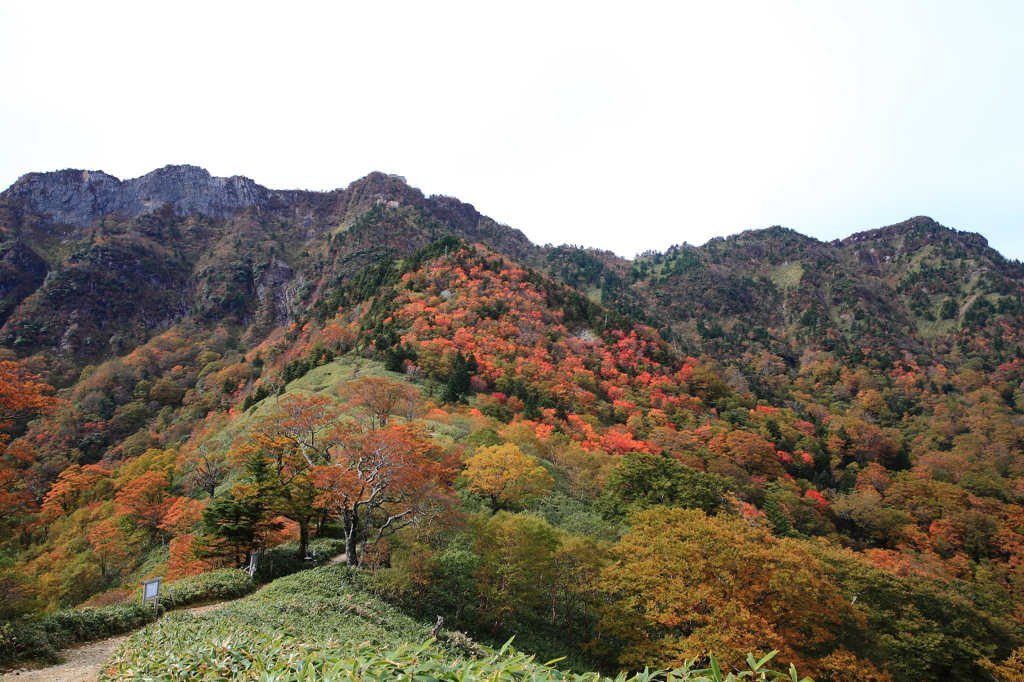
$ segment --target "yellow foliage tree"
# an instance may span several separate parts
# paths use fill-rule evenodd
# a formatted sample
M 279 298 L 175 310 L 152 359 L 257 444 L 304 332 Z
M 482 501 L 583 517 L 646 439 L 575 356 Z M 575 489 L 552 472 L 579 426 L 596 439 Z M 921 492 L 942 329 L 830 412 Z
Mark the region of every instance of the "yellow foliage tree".
M 1005 661 L 1001 663 L 994 663 L 987 659 L 979 660 L 979 664 L 995 678 L 1001 682 L 1024 682 L 1024 647 L 1020 647 L 1012 652 L 1011 656 Z
M 546 469 L 540 465 L 537 458 L 524 453 L 514 444 L 504 444 L 478 448 L 475 455 L 467 459 L 464 474 L 469 481 L 469 486 L 471 490 L 488 498 L 495 510 L 504 509 L 511 505 L 517 505 L 528 499 L 549 494 L 554 486 L 554 481 Z
M 682 665 L 685 660 L 713 653 L 725 666 L 741 666 L 748 651 L 760 656 L 779 649 L 779 660 L 795 663 L 799 669 L 818 670 L 817 661 L 838 649 L 834 636 L 842 624 L 858 618 L 849 603 L 843 599 L 824 566 L 793 540 L 780 539 L 737 518 L 722 516 L 710 517 L 700 510 L 656 508 L 633 515 L 631 529 L 613 550 L 615 560 L 604 573 L 604 588 L 615 600 L 600 624 L 602 638 L 623 643 L 619 660 L 624 666 L 670 668 Z M 844 655 L 851 660 L 833 661 L 840 669 L 854 663 L 862 670 L 874 670 L 870 663 Z

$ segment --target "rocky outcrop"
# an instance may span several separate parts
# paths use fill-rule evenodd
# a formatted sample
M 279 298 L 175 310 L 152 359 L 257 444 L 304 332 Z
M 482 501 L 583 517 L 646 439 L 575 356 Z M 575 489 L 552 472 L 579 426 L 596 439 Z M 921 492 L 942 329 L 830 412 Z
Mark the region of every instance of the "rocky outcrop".
M 271 196 L 270 190 L 243 176 L 214 177 L 203 168 L 187 165 L 175 166 L 169 165 L 140 177 L 124 181 L 101 171 L 66 170 L 54 172 L 26 174 L 0 195 L 0 199 L 23 201 L 29 209 L 42 215 L 49 223 L 86 225 L 107 213 L 132 217 L 170 205 L 178 215 L 201 214 L 226 219 L 239 208 L 265 204 Z
M 294 301 L 294 294 L 293 287 L 288 286 L 295 278 L 295 271 L 282 261 L 273 259 L 270 265 L 262 274 L 256 286 L 256 295 L 259 302 L 265 306 L 275 324 L 285 324 L 289 319 Z M 268 306 L 267 302 L 268 298 L 272 300 Z
M 503 254 L 511 257 L 521 263 L 536 266 L 540 264 L 544 254 L 543 250 L 532 243 L 524 233 L 517 229 L 498 223 L 492 219 L 479 213 L 472 204 L 463 202 L 453 196 L 433 195 L 425 200 L 425 206 L 432 216 L 452 229 L 455 233 L 473 243 L 478 242 L 486 244 Z
M 16 242 L 4 253 L 0 258 L 0 328 L 4 324 L 16 307 L 44 282 L 47 271 L 46 264 L 40 256 L 20 242 Z
M 498 223 L 476 211 L 473 206 L 452 197 L 434 196 L 428 198 L 398 176 L 374 172 L 350 184 L 347 188 L 326 192 L 291 190 L 271 190 L 244 176 L 215 177 L 202 167 L 187 165 L 169 165 L 138 178 L 121 180 L 102 171 L 68 170 L 26 174 L 0 195 L 0 204 L 23 214 L 36 214 L 44 225 L 72 225 L 83 228 L 105 215 L 112 214 L 128 218 L 168 208 L 180 216 L 201 214 L 216 218 L 229 218 L 240 209 L 255 206 L 294 222 L 306 229 L 307 239 L 315 238 L 317 232 L 349 224 L 377 204 L 392 208 L 413 207 L 426 212 L 458 235 L 472 242 L 481 242 L 525 264 L 538 265 L 544 253 L 520 231 Z

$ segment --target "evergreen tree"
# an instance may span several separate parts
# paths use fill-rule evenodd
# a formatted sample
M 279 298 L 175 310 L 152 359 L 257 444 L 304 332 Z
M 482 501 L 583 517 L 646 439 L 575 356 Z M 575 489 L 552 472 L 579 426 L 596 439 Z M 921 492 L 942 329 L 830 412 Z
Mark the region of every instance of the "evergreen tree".
M 780 537 L 784 537 L 791 536 L 793 532 L 791 524 L 787 516 L 781 506 L 773 497 L 769 496 L 765 502 L 762 509 L 767 517 L 772 526 L 774 534 Z
M 472 358 L 472 365 L 461 352 L 456 352 L 454 357 L 450 374 L 445 386 L 444 398 L 446 402 L 457 402 L 470 390 L 470 366 L 472 366 L 472 371 L 476 371 L 476 359 L 471 355 L 468 357 Z

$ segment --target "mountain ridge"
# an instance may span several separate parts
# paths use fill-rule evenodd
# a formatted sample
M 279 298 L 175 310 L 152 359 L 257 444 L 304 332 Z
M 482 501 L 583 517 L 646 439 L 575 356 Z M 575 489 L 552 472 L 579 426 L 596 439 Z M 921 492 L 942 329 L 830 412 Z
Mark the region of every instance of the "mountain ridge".
M 312 197 L 338 197 L 364 181 L 386 178 L 390 185 L 377 184 L 373 186 L 377 203 L 417 199 L 428 202 L 435 211 L 467 232 L 484 217 L 472 205 L 448 195 L 425 196 L 417 189 L 408 185 L 402 176 L 375 171 L 342 187 L 323 191 L 270 189 L 245 175 L 215 176 L 202 167 L 188 164 L 168 164 L 136 178 L 122 180 L 101 170 L 67 169 L 55 171 L 26 173 L 0 194 L 0 200 L 24 200 L 34 211 L 47 217 L 50 223 L 84 226 L 106 214 L 119 214 L 128 218 L 155 211 L 170 203 L 177 215 L 201 213 L 218 218 L 226 218 L 236 211 L 253 206 L 264 208 L 278 202 L 299 206 Z M 941 228 L 976 242 L 979 247 L 990 248 L 987 240 L 982 234 L 945 227 L 926 216 L 920 215 L 899 222 L 854 233 L 844 238 L 825 241 L 776 225 L 712 238 L 696 248 L 705 248 L 709 243 L 738 239 L 779 229 L 789 230 L 816 245 L 841 246 L 900 235 L 923 224 Z M 690 245 L 685 243 L 670 245 L 667 250 Z M 403 185 L 409 192 L 399 191 L 398 184 Z M 601 251 L 599 247 L 581 249 Z M 345 211 L 336 211 L 335 215 L 343 215 Z M 618 256 L 625 261 L 636 260 Z
M 76 169 L 27 173 L 0 194 L 0 200 L 20 204 L 44 223 L 54 225 L 71 225 L 81 228 L 106 215 L 129 218 L 168 209 L 180 217 L 198 213 L 224 220 L 247 208 L 274 210 L 290 207 L 306 212 L 301 218 L 306 227 L 322 222 L 344 223 L 352 220 L 352 213 L 364 211 L 368 203 L 388 205 L 423 205 L 470 238 L 498 231 L 509 233 L 508 240 L 530 243 L 520 231 L 498 224 L 476 211 L 474 207 L 453 197 L 440 195 L 426 196 L 419 190 L 408 185 L 401 176 L 375 171 L 350 183 L 347 187 L 322 192 L 305 190 L 272 190 L 245 176 L 215 177 L 202 167 L 190 165 L 168 165 L 136 178 L 121 180 L 105 172 Z
M 547 273 L 586 293 L 592 300 L 657 329 L 682 352 L 734 358 L 763 350 L 793 362 L 809 347 L 836 348 L 856 361 L 863 348 L 875 348 L 888 363 L 902 348 L 956 365 L 970 357 L 950 353 L 981 332 L 965 322 L 1004 317 L 1023 305 L 1024 265 L 1004 258 L 980 235 L 949 229 L 924 216 L 827 242 L 778 226 L 711 239 L 702 246 L 678 245 L 629 260 L 604 250 L 534 245 L 522 232 L 480 214 L 473 205 L 445 195 L 426 196 L 399 176 L 375 172 L 329 192 L 270 190 L 241 175 L 217 179 L 198 166 L 168 166 L 125 182 L 100 171 L 71 170 L 26 174 L 0 196 L 0 343 L 18 352 L 47 347 L 59 355 L 82 358 L 121 352 L 186 316 L 229 317 L 252 327 L 252 338 L 303 314 L 335 285 L 381 258 L 400 258 L 446 234 L 486 245 L 522 264 Z
M 668 666 L 720 646 L 718 614 L 728 614 L 730 657 L 769 648 L 826 679 L 865 679 L 968 679 L 982 657 L 1004 658 L 1024 641 L 1024 367 L 1024 271 L 981 239 L 922 217 L 826 243 L 778 226 L 626 259 L 591 248 L 538 246 L 453 197 L 425 196 L 399 178 L 376 172 L 329 193 L 238 194 L 197 169 L 166 170 L 169 190 L 145 195 L 107 178 L 67 174 L 68 192 L 44 188 L 62 177 L 37 178 L 0 197 L 0 408 L 15 407 L 0 433 L 0 587 L 19 598 L 0 614 L 127 598 L 142 556 L 162 557 L 168 575 L 246 563 L 248 555 L 283 538 L 345 534 L 347 562 L 373 570 L 376 590 L 414 613 L 441 614 L 485 637 L 519 635 L 539 655 L 552 642 L 551 658 L 603 636 L 607 665 Z M 676 609 L 693 586 L 678 585 L 665 623 L 607 579 L 610 571 L 662 572 L 664 559 L 643 568 L 635 557 L 687 528 L 745 549 L 733 567 L 708 563 L 731 552 L 694 546 L 711 609 L 698 608 L 674 640 L 690 642 L 671 655 L 645 648 L 677 625 Z M 331 469 L 375 444 L 414 461 L 384 516 L 353 516 Z M 451 510 L 385 548 L 359 547 L 357 521 L 440 511 Z M 779 597 L 780 574 L 759 571 L 796 553 L 827 602 L 796 590 Z M 723 594 L 715 572 L 735 570 L 761 586 Z M 515 607 L 495 600 L 502 570 L 516 569 Z M 524 475 L 508 495 L 488 482 L 492 465 L 499 477 Z M 315 457 L 305 449 L 307 425 L 329 440 Z M 811 613 L 818 625 L 798 628 L 788 614 Z M 676 555 L 672 574 L 688 575 L 690 559 Z M 401 512 L 406 492 L 427 506 Z M 534 539 L 506 551 L 505 536 Z M 54 223 L 55 211 L 88 223 Z M 192 210 L 202 203 L 222 217 Z

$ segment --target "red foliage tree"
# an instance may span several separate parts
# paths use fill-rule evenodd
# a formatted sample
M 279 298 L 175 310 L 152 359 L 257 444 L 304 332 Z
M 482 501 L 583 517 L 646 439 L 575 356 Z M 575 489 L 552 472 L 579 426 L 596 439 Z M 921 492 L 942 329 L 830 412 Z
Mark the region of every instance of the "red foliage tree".
M 35 381 L 33 377 L 24 374 L 13 361 L 0 361 L 0 522 L 5 522 L 24 510 L 33 497 L 25 488 L 22 474 L 34 460 L 32 451 L 25 445 L 12 447 L 8 445 L 11 438 L 11 430 L 18 425 L 38 416 L 51 412 L 56 407 L 58 400 L 47 394 L 53 390 L 51 386 Z
M 457 468 L 448 455 L 430 443 L 423 433 L 407 425 L 390 425 L 364 434 L 351 432 L 340 440 L 331 453 L 330 463 L 313 468 L 313 480 L 320 493 L 316 504 L 334 511 L 342 521 L 346 542 L 346 561 L 351 566 L 356 566 L 367 546 L 403 528 L 428 518 L 435 518 L 449 510 L 453 500 L 451 482 Z
M 158 532 L 172 503 L 168 493 L 169 481 L 164 473 L 157 471 L 148 471 L 135 479 L 127 486 L 117 493 L 115 499 L 117 513 L 128 517 L 140 527 L 147 530 L 152 538 Z

